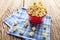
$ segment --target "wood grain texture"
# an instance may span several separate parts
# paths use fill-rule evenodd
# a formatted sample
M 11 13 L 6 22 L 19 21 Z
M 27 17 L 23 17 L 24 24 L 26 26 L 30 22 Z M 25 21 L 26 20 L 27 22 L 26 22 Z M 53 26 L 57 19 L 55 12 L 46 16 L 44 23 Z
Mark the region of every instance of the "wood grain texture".
M 3 20 L 11 14 L 13 13 L 11 12 L 15 12 L 18 8 L 19 9 L 24 6 L 26 9 L 30 4 L 31 6 L 31 3 L 40 1 L 46 6 L 49 16 L 50 14 L 52 18 L 51 31 L 51 40 L 60 40 L 60 17 L 59 19 L 60 15 L 60 0 L 56 1 L 58 0 L 23 0 L 25 1 L 21 0 L 0 0 L 0 40 L 24 40 L 24 39 L 12 36 L 8 35 L 7 32 L 9 29 L 10 28 L 6 27 L 8 26 L 3 23 Z

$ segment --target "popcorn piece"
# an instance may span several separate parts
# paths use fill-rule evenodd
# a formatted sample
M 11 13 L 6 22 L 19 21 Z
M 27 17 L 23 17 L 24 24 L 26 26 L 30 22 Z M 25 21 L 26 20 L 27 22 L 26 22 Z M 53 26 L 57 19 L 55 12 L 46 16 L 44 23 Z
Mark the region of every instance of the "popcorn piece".
M 33 13 L 32 16 L 35 16 Z
M 41 4 L 41 2 L 38 2 L 38 4 Z
M 37 29 L 34 27 L 32 27 L 32 30 L 35 31 Z
M 37 10 L 40 8 L 36 7 L 36 11 Z
M 33 13 L 32 16 L 35 16 L 35 13 Z
M 32 7 L 30 7 L 30 10 L 32 10 Z
M 14 20 L 14 26 L 18 25 L 17 24 L 16 20 L 15 22 Z
M 28 26 L 28 22 L 24 22 L 24 26 L 27 27 Z
M 33 12 L 31 9 L 28 13 L 28 14 L 32 14 Z
M 36 14 L 40 13 L 38 12 L 40 11 L 36 11 Z
M 17 26 L 14 26 L 13 29 L 14 33 L 17 29 Z
M 43 16 L 44 15 L 47 13 L 43 12 Z
M 34 2 L 33 5 L 36 5 L 36 2 Z
M 31 15 L 32 14 L 34 10 L 30 10 Z
M 37 6 L 33 6 L 33 9 L 36 10 L 37 8 Z
M 44 14 L 40 13 L 39 16 L 42 17 L 43 15 Z
M 37 6 L 41 8 L 43 5 L 42 3 L 37 3 Z
M 34 32 L 30 32 L 29 35 L 29 36 L 33 36 L 34 34 Z
M 35 13 L 36 17 L 40 16 L 37 14 L 36 14 Z
M 47 25 L 43 25 L 43 28 L 46 29 L 47 27 Z
M 20 34 L 24 34 L 24 31 L 22 30 L 20 30 Z
M 42 33 L 43 38 L 46 38 L 47 37 L 47 33 L 45 32 Z
M 43 10 L 42 8 L 42 12 L 45 12 L 44 8 Z
M 29 11 L 28 14 L 31 14 Z
M 29 9 L 29 11 L 33 9 L 32 6 L 29 6 L 28 11 Z
M 44 6 L 41 7 L 46 10 L 46 7 Z

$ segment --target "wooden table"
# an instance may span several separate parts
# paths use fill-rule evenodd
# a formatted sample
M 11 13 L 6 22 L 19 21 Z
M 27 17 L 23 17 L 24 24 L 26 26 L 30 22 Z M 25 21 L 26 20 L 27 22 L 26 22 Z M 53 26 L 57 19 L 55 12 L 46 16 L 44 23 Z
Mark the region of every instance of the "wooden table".
M 8 26 L 3 23 L 3 20 L 11 14 L 13 13 L 11 12 L 14 12 L 23 7 L 27 7 L 26 8 L 30 5 L 32 4 L 30 3 L 41 1 L 47 8 L 48 14 L 51 15 L 52 19 L 51 30 L 51 40 L 60 40 L 60 17 L 59 19 L 60 15 L 60 0 L 0 0 L 0 40 L 24 40 L 24 39 L 12 36 L 8 35 L 7 32 L 9 29 L 9 27 L 6 27 Z

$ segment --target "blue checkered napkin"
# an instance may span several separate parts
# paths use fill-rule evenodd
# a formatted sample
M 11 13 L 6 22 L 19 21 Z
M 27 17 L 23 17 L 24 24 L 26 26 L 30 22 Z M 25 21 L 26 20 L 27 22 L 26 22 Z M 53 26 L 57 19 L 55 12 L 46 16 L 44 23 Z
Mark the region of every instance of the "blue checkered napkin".
M 30 40 L 50 40 L 50 25 L 51 25 L 51 17 L 47 15 L 43 20 L 43 23 L 42 24 L 37 24 L 37 30 L 35 32 L 34 38 Z M 42 37 L 42 33 L 45 32 L 49 35 L 46 37 L 46 39 L 45 39 Z M 44 30 L 43 25 L 47 25 L 48 27 L 46 28 L 46 30 Z M 29 40 L 29 39 L 26 39 L 26 40 Z M 32 24 L 33 25 L 33 24 Z M 35 38 L 35 39 L 34 38 Z
M 28 15 L 26 13 L 26 9 L 25 8 L 21 8 L 21 9 L 16 12 L 15 12 L 5 19 L 4 22 L 6 24 L 10 27 L 13 27 L 14 23 L 12 22 L 17 21 L 26 21 L 24 20 L 28 19 Z
M 20 37 L 25 38 L 27 40 L 50 40 L 50 29 L 51 21 L 51 17 L 47 15 L 46 16 L 43 20 L 43 23 L 41 24 L 36 24 L 30 23 L 28 19 L 29 19 L 27 13 L 26 14 L 26 9 L 22 8 L 22 9 L 14 13 L 3 21 L 10 27 L 10 28 L 8 32 L 8 34 Z M 34 31 L 34 35 L 32 36 L 33 37 L 29 36 L 29 32 L 33 31 L 31 30 L 31 26 L 34 26 L 32 25 L 36 26 L 36 31 Z M 15 21 L 17 22 L 17 28 L 18 28 L 16 32 L 13 31 L 14 20 Z M 44 32 L 47 32 L 48 36 L 44 39 L 42 36 L 43 31 Z M 28 22 L 29 24 L 26 29 L 24 26 L 24 22 Z M 24 34 L 22 35 L 20 35 L 19 30 L 23 30 L 24 32 Z M 46 30 L 44 30 L 43 25 L 47 25 L 48 27 L 47 26 Z
M 46 15 L 46 16 L 43 20 L 43 24 L 50 25 L 51 25 L 51 16 Z

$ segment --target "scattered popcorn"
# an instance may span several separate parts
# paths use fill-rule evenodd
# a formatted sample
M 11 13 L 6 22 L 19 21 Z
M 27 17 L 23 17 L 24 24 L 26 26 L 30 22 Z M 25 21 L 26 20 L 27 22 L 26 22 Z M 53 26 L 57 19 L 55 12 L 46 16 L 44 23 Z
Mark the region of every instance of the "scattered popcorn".
M 46 29 L 47 27 L 47 25 L 43 25 L 43 28 Z
M 16 20 L 15 22 L 14 20 L 14 26 L 18 25 L 17 24 Z
M 32 27 L 32 30 L 35 31 L 37 29 L 34 27 Z
M 28 22 L 24 22 L 24 26 L 27 27 L 28 26 Z
M 29 35 L 29 36 L 33 36 L 34 34 L 34 32 L 30 32 Z
M 14 33 L 17 29 L 17 26 L 14 26 L 13 29 Z
M 24 31 L 22 30 L 20 30 L 20 34 L 24 34 Z
M 47 37 L 47 33 L 45 32 L 42 33 L 43 38 L 46 38 Z

